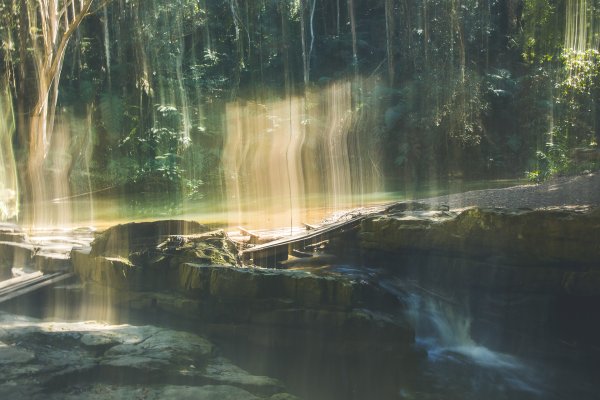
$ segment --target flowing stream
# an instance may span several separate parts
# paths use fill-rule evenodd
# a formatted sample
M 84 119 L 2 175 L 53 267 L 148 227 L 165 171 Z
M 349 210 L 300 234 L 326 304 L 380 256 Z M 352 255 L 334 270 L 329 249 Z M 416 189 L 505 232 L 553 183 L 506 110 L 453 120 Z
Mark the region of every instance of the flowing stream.
M 535 400 L 594 399 L 596 394 L 593 385 L 593 371 L 576 361 L 564 363 L 552 354 L 506 350 L 496 345 L 502 341 L 493 340 L 502 334 L 493 330 L 506 322 L 501 315 L 485 329 L 481 329 L 482 315 L 470 309 L 474 303 L 484 302 L 490 293 L 474 292 L 458 287 L 448 288 L 435 283 L 395 274 L 385 267 L 357 264 L 327 264 L 319 266 L 304 264 L 301 260 L 289 266 L 319 274 L 326 273 L 374 283 L 398 298 L 404 309 L 398 311 L 406 314 L 415 331 L 415 347 L 420 356 L 417 361 L 410 361 L 410 373 L 401 372 L 401 381 L 397 380 L 398 371 L 405 371 L 407 366 L 395 364 L 386 359 L 385 354 L 367 354 L 362 361 L 365 365 L 350 365 L 348 360 L 325 359 L 318 355 L 319 349 L 310 349 L 312 363 L 306 365 L 285 354 L 265 354 L 257 349 L 239 347 L 226 342 L 220 344 L 222 352 L 249 371 L 279 378 L 294 392 L 302 398 L 314 400 L 362 399 L 370 393 L 392 399 L 499 400 Z M 77 318 L 81 315 L 80 304 L 74 304 L 70 287 L 57 290 L 64 290 L 63 300 L 53 304 L 46 303 L 43 307 L 18 304 L 16 310 L 51 319 Z M 170 328 L 194 331 L 198 327 L 180 319 L 162 319 L 145 313 L 137 314 L 132 312 L 117 322 L 139 325 L 158 324 Z M 89 303 L 86 318 L 93 318 L 94 304 Z M 34 297 L 29 303 L 41 301 Z M 541 306 L 551 307 L 550 303 Z
M 591 399 L 595 396 L 587 371 L 571 368 L 545 355 L 538 359 L 526 356 L 520 356 L 497 350 L 473 338 L 472 333 L 472 317 L 467 306 L 458 299 L 445 297 L 436 292 L 437 288 L 427 289 L 427 284 L 398 278 L 385 278 L 379 283 L 408 305 L 407 312 L 416 330 L 416 344 L 426 352 L 427 358 L 413 392 L 407 390 L 402 392 L 400 398 L 415 399 L 432 399 L 436 398 L 453 399 L 564 399 L 568 398 Z M 486 336 L 493 336 L 495 332 L 486 332 Z M 471 293 L 476 296 L 481 294 Z

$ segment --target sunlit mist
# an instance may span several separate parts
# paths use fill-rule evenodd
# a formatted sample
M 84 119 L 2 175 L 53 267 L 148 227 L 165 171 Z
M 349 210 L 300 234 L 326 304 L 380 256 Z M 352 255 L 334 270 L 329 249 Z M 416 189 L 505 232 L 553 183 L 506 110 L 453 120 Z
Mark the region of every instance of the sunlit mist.
M 92 155 L 93 135 L 90 118 L 80 118 L 74 117 L 67 111 L 63 111 L 55 123 L 50 150 L 44 161 L 41 173 L 43 179 L 31 182 L 32 188 L 26 207 L 23 222 L 34 229 L 46 229 L 57 226 L 69 226 L 74 223 L 89 225 L 94 225 L 94 204 L 91 185 L 89 178 L 90 160 Z M 81 199 L 86 201 L 81 205 Z
M 228 103 L 226 107 L 226 135 L 223 158 L 227 204 L 230 211 L 229 224 L 265 228 L 299 225 L 304 222 L 299 218 L 311 218 L 300 211 L 310 207 L 321 207 L 331 210 L 360 204 L 362 195 L 381 190 L 382 182 L 373 142 L 364 139 L 370 132 L 356 128 L 361 119 L 367 117 L 360 111 L 353 109 L 351 82 L 345 81 L 331 84 L 324 89 L 308 91 L 304 97 L 298 96 L 260 101 Z
M 15 126 L 12 104 L 9 91 L 0 87 L 0 221 L 6 220 L 16 217 L 19 211 L 17 167 L 16 166 L 12 143 L 12 136 L 14 132 Z

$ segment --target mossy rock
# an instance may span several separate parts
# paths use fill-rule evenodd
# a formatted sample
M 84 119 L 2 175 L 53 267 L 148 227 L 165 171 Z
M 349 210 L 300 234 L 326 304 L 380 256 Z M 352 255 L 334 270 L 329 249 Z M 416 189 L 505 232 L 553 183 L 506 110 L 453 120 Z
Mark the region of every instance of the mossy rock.
M 576 210 L 523 210 L 472 208 L 459 213 L 442 212 L 432 213 L 406 212 L 400 215 L 379 215 L 367 218 L 362 223 L 359 235 L 361 248 L 372 251 L 400 252 L 413 251 L 443 253 L 483 259 L 492 257 L 500 258 L 511 264 L 533 266 L 553 265 L 564 263 L 571 265 L 597 265 L 597 258 L 600 253 L 600 243 L 597 239 L 597 233 L 600 228 L 600 209 L 583 212 Z
M 201 265 L 239 266 L 236 246 L 222 230 L 207 232 L 205 226 L 190 221 L 158 221 L 154 222 L 125 224 L 110 228 L 95 239 L 89 251 L 73 251 L 71 257 L 75 270 L 84 282 L 92 282 L 112 288 L 134 290 L 167 290 L 179 286 L 178 270 L 180 265 L 190 262 Z M 189 232 L 197 232 L 194 234 L 183 234 Z
M 211 230 L 206 226 L 193 221 L 177 220 L 163 220 L 159 221 L 121 224 L 111 227 L 99 234 L 91 244 L 91 256 L 115 256 L 128 257 L 131 253 L 142 249 L 155 247 L 172 235 L 189 235 L 207 232 Z

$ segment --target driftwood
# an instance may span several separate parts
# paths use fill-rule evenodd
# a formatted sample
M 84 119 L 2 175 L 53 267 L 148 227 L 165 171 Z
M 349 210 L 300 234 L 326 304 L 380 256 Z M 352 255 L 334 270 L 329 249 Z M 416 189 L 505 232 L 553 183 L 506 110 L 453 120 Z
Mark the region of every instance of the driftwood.
M 282 236 L 272 235 L 259 235 L 248 230 L 242 227 L 238 227 L 238 229 L 243 236 L 248 236 L 249 240 L 244 243 L 251 245 L 261 245 L 275 241 L 281 239 Z
M 249 231 L 242 227 L 238 227 L 238 229 L 242 235 L 249 236 L 250 238 L 249 243 L 256 244 L 254 243 L 258 243 L 260 237 L 257 235 Z
M 297 250 L 302 250 L 310 246 L 321 245 L 333 236 L 356 228 L 360 223 L 364 216 L 360 215 L 353 218 L 321 227 L 317 229 L 311 230 L 304 234 L 285 238 L 273 241 L 246 249 L 241 252 L 242 261 L 265 267 L 276 267 L 279 263 L 288 259 L 288 255 Z
M 68 273 L 59 272 L 48 274 L 34 273 L 15 278 L 2 282 L 2 288 L 0 288 L 0 303 L 13 299 L 20 296 L 37 290 L 60 281 L 73 277 L 73 273 Z
M 318 226 L 306 223 L 302 223 L 302 224 L 306 229 L 307 230 L 315 230 L 319 228 Z

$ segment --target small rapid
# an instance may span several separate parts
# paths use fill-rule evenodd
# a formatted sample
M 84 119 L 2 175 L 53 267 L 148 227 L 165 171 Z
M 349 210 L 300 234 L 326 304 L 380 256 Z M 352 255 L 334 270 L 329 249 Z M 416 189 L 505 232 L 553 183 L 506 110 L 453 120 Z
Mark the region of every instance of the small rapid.
M 407 399 L 434 399 L 438 398 L 451 399 L 517 399 L 528 400 L 543 399 L 590 398 L 591 389 L 585 385 L 586 379 L 558 363 L 526 358 L 497 350 L 490 346 L 473 338 L 472 331 L 472 318 L 468 305 L 456 296 L 446 296 L 411 280 L 388 276 L 379 282 L 380 286 L 397 296 L 406 307 L 406 312 L 415 329 L 415 346 L 427 355 L 412 389 L 401 390 L 398 398 Z

